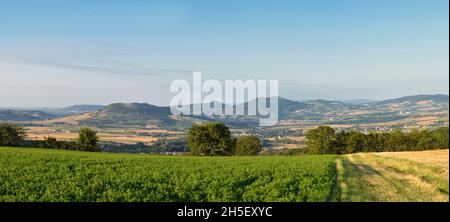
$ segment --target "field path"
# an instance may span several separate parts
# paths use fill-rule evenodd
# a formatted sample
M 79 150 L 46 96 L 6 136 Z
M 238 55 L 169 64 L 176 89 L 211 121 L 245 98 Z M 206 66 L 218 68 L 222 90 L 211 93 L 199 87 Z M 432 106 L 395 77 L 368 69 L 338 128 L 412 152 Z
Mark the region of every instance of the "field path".
M 449 201 L 448 152 L 448 151 L 433 151 L 398 153 L 361 153 L 343 156 L 338 160 L 337 167 L 339 173 L 338 178 L 340 194 L 340 201 Z M 445 155 L 447 159 L 445 165 Z

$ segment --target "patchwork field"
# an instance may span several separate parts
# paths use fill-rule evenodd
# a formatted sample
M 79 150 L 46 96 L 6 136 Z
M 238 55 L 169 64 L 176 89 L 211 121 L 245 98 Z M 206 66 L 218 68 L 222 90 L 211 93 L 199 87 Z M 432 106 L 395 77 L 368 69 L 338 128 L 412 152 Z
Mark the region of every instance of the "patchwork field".
M 177 138 L 181 133 L 179 132 L 166 130 L 156 129 L 148 129 L 144 130 L 140 129 L 133 129 L 129 130 L 125 129 L 107 129 L 93 128 L 98 131 L 98 135 L 101 142 L 115 142 L 125 144 L 134 144 L 140 142 L 147 144 L 151 144 L 155 142 L 158 138 L 173 139 Z M 43 140 L 47 137 L 51 137 L 55 138 L 59 140 L 73 140 L 78 137 L 78 133 L 79 127 L 58 126 L 60 127 L 25 127 L 27 134 L 27 139 L 34 140 Z
M 14 148 L 0 147 L 0 201 L 449 201 L 449 189 L 448 150 L 392 153 L 361 153 L 343 156 L 321 155 L 297 156 L 220 157 L 166 156 L 159 155 L 95 153 L 27 148 Z

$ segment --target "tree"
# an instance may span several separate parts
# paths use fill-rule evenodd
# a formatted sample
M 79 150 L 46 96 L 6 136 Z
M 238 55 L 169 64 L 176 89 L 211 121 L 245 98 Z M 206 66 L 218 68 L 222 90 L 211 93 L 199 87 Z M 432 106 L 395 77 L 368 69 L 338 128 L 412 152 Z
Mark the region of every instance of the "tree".
M 408 150 L 408 148 L 406 144 L 407 142 L 407 134 L 406 136 L 399 128 L 395 129 L 391 132 L 387 134 L 387 138 L 385 141 L 385 150 L 383 151 L 404 151 Z
M 335 154 L 339 153 L 339 150 L 335 133 L 334 129 L 328 126 L 319 126 L 318 128 L 309 130 L 306 135 L 307 141 L 308 152 L 315 154 Z
M 195 125 L 189 129 L 188 136 L 188 146 L 192 152 L 193 155 L 214 156 L 220 156 L 231 155 L 233 152 L 233 140 L 230 133 L 229 129 L 225 124 L 221 123 L 206 123 L 199 125 Z
M 365 136 L 363 133 L 354 131 L 351 131 L 348 135 L 346 150 L 346 153 L 352 153 L 364 151 L 363 150 L 365 140 Z
M 447 127 L 442 127 L 437 129 L 432 132 L 433 141 L 435 141 L 434 147 L 431 148 L 448 149 L 449 147 L 449 128 Z
M 79 132 L 79 138 L 78 136 L 77 141 L 79 148 L 79 150 L 84 151 L 89 151 L 93 152 L 95 151 L 99 151 L 99 149 L 97 143 L 99 139 L 97 135 L 97 132 L 91 129 L 86 127 L 82 127 Z
M 4 123 L 0 124 L 0 146 L 21 146 L 25 139 L 26 134 L 24 129 L 23 127 L 12 124 L 7 123 Z
M 384 142 L 385 134 L 383 133 L 378 133 L 375 131 L 370 131 L 365 137 L 364 143 L 364 147 L 363 152 L 382 152 L 384 149 Z
M 254 155 L 258 154 L 262 149 L 261 143 L 258 137 L 254 136 L 241 136 L 236 139 L 236 142 L 235 155 L 247 156 Z

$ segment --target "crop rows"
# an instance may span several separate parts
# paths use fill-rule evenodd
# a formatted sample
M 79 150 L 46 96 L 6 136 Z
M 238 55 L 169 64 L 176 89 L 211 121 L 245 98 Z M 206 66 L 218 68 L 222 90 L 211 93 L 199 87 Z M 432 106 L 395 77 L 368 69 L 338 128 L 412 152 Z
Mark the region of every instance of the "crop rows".
M 161 156 L 126 154 L 87 153 L 72 151 L 48 150 L 28 148 L 10 148 L 0 147 L 0 201 L 328 201 L 333 195 L 333 190 L 336 184 L 336 177 L 335 156 L 323 155 L 319 156 L 285 157 L 276 156 L 260 157 L 202 157 L 180 156 Z

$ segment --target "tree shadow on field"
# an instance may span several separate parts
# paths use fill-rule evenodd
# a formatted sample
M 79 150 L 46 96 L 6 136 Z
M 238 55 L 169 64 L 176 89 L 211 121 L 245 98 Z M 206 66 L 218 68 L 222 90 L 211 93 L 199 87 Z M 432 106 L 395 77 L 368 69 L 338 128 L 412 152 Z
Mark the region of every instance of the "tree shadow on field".
M 373 183 L 366 181 L 366 178 L 382 178 L 381 174 L 370 166 L 354 160 L 350 157 L 351 158 L 341 158 L 342 164 L 338 178 L 338 186 L 337 191 L 340 194 L 336 201 L 350 202 L 353 201 L 374 201 L 378 200 L 377 195 L 372 192 L 376 188 Z

